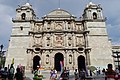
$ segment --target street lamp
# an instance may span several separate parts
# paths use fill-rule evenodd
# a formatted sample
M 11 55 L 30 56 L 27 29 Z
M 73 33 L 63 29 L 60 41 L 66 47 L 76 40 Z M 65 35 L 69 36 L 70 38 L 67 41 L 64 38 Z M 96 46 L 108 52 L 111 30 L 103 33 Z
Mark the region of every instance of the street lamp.
M 119 62 L 120 55 L 120 51 L 113 51 L 113 55 L 111 55 L 115 58 L 117 58 L 118 66 L 119 69 L 120 62 L 119 64 L 120 60 Z

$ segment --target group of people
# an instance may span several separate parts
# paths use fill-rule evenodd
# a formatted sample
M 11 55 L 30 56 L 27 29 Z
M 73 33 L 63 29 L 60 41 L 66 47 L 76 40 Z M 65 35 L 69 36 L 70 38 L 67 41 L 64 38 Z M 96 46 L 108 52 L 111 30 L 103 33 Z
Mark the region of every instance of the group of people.
M 7 68 L 6 66 L 5 68 L 0 70 L 0 75 L 2 80 L 15 80 L 13 79 L 19 80 L 23 80 L 24 75 L 23 71 L 24 72 L 22 68 L 18 66 L 16 70 L 16 74 L 15 72 L 15 69 L 12 63 L 9 69 L 9 67 Z
M 57 78 L 57 71 L 55 69 L 51 69 L 50 74 L 50 80 L 56 80 Z
M 105 80 L 107 80 L 111 79 L 112 80 L 116 80 L 120 79 L 119 73 L 119 69 L 117 67 L 116 70 L 111 69 L 113 68 L 112 65 L 113 64 L 108 64 L 108 67 L 106 71 L 105 72 Z
M 75 80 L 85 80 L 85 78 L 86 74 L 84 69 L 78 69 L 80 70 L 75 69 L 74 73 L 75 77 Z
M 69 69 L 66 69 L 66 67 L 61 71 L 59 76 L 57 76 L 57 71 L 55 69 L 51 69 L 50 74 L 50 80 L 57 80 L 55 79 L 64 80 L 68 80 L 69 78 Z

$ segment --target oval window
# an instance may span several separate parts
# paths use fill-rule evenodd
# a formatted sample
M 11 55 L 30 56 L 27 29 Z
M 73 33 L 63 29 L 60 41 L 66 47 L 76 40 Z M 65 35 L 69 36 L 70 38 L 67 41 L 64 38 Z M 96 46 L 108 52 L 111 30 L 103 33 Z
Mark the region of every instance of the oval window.
M 40 48 L 35 48 L 36 51 L 40 51 Z

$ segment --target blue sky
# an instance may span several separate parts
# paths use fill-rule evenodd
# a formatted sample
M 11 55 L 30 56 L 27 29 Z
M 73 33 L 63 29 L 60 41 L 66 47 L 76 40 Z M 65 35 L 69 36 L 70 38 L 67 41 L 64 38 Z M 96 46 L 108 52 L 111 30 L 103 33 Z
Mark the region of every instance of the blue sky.
M 101 4 L 101 6 L 103 9 L 103 13 L 106 18 L 107 16 L 107 19 L 106 24 L 109 38 L 112 39 L 112 44 L 116 45 L 120 45 L 120 3 L 119 5 L 120 1 L 120 0 L 92 0 L 93 3 L 97 4 Z M 7 49 L 9 42 L 11 32 L 12 28 L 12 18 L 14 18 L 16 14 L 15 9 L 19 6 L 17 5 L 22 5 L 26 3 L 28 1 L 26 0 L 0 0 L 0 45 L 2 44 L 4 45 L 4 49 Z M 33 8 L 35 11 L 36 15 L 40 18 L 45 15 L 49 13 L 51 11 L 58 8 L 59 6 L 59 0 L 29 0 L 30 4 L 32 4 Z M 61 8 L 68 11 L 69 12 L 79 18 L 82 14 L 85 7 L 89 2 L 91 0 L 60 0 L 60 8 Z

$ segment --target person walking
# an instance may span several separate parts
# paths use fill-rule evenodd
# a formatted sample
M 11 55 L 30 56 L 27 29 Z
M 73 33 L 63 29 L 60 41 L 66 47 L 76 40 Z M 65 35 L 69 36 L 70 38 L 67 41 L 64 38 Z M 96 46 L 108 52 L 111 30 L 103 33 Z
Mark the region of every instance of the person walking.
M 9 80 L 13 80 L 14 74 L 15 69 L 14 68 L 12 63 L 8 72 L 8 78 Z
M 20 70 L 20 68 L 17 68 L 16 72 L 17 71 L 15 74 L 15 77 L 13 77 L 17 80 L 23 80 L 23 74 Z
M 57 78 L 57 74 L 54 69 L 53 72 L 51 79 L 54 80 L 58 79 Z
M 50 74 L 50 80 L 51 80 L 53 73 L 53 69 L 51 69 Z
M 81 80 L 85 80 L 85 75 L 86 77 L 85 72 L 85 70 L 83 69 L 79 71 L 79 79 Z

